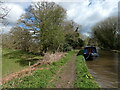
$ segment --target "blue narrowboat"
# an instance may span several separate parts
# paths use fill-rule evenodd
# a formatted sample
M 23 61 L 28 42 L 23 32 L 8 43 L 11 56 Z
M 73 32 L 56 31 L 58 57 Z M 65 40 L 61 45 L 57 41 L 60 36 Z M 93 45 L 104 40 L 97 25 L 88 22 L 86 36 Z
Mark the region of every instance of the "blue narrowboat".
M 83 54 L 86 60 L 91 59 L 92 59 L 98 56 L 98 53 L 96 47 L 92 46 L 88 46 L 84 48 L 84 54 Z

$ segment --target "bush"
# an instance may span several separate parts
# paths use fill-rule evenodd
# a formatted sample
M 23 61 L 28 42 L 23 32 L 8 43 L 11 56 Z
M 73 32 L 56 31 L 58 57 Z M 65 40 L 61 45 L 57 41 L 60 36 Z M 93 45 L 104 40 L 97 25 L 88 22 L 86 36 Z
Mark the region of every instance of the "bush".
M 71 51 L 73 49 L 72 46 L 71 46 L 68 44 L 64 44 L 63 49 L 64 52 Z

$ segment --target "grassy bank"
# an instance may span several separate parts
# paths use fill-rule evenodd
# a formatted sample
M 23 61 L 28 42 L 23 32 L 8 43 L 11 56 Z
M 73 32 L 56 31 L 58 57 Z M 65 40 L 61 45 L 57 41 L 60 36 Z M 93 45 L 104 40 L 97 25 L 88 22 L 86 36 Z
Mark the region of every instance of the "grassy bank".
M 76 65 L 76 76 L 75 83 L 74 84 L 75 88 L 100 88 L 100 87 L 95 81 L 91 75 L 88 71 L 88 69 L 86 65 L 85 61 L 82 55 L 78 55 L 80 56 L 77 56 Z
M 38 60 L 42 58 L 42 57 L 37 55 L 33 55 L 32 53 L 25 52 L 21 50 L 6 49 L 3 49 L 2 52 L 2 73 L 3 77 L 9 74 L 20 70 L 25 68 L 29 66 L 29 62 L 31 62 L 31 64 L 33 64 Z
M 8 82 L 9 83 L 4 84 L 3 87 L 6 88 L 43 88 L 47 87 L 47 86 L 49 82 L 52 78 L 57 72 L 61 67 L 62 66 L 66 64 L 71 58 L 75 53 L 75 51 L 72 51 L 68 52 L 68 54 L 65 54 L 67 55 L 58 61 L 56 62 L 51 63 L 53 64 L 48 65 L 44 65 L 42 66 L 43 68 L 46 67 L 49 69 L 38 70 L 33 72 L 32 75 L 23 77 L 24 78 L 18 78 Z

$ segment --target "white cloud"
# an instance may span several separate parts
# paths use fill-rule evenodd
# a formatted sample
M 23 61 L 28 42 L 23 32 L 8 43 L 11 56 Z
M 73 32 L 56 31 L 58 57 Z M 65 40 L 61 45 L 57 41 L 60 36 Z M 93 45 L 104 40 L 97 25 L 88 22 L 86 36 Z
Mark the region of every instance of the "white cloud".
M 12 3 L 8 3 L 7 5 L 11 10 L 7 17 L 7 20 L 11 23 L 16 23 L 16 22 L 25 11 L 24 11 L 22 7 L 16 4 Z
M 114 16 L 116 15 L 117 17 L 118 7 L 118 0 L 90 0 L 92 1 L 88 0 L 81 0 L 80 2 L 76 2 L 72 3 L 74 2 L 64 3 L 65 2 L 60 3 L 60 5 L 67 9 L 67 13 L 68 19 L 72 19 L 79 24 L 80 24 L 84 27 L 83 28 L 81 32 L 85 34 L 86 34 L 86 33 L 91 31 L 91 27 L 96 23 L 110 16 Z
M 6 33 L 13 27 L 11 25 L 7 26 L 1 25 L 0 27 L 2 27 L 0 31 L 0 33 Z
M 3 2 L 13 2 L 11 3 L 18 2 L 30 2 L 32 0 L 0 0 Z
M 19 5 L 14 3 L 6 3 L 3 5 L 8 6 L 6 7 L 10 9 L 10 11 L 6 17 L 6 21 L 10 24 L 7 26 L 5 26 L 1 25 L 1 26 L 3 30 L 3 32 L 6 32 L 10 30 L 12 26 L 16 24 L 17 21 L 23 13 L 25 13 L 24 9 Z
M 7 3 L 8 6 L 12 8 L 12 9 L 9 15 L 8 14 L 8 19 L 11 24 L 15 24 L 18 19 L 20 18 L 21 14 L 25 12 L 24 9 L 26 6 L 25 2 L 30 2 L 43 1 L 54 1 L 64 7 L 67 11 L 67 13 L 68 19 L 72 19 L 77 23 L 82 25 L 83 27 L 83 28 L 81 32 L 85 34 L 88 32 L 90 32 L 90 28 L 96 23 L 110 16 L 112 16 L 117 15 L 118 9 L 118 1 L 120 0 L 65 0 L 67 1 L 63 0 L 29 0 L 31 1 L 26 0 L 22 1 L 24 0 L 19 1 L 15 0 L 16 1 L 12 0 L 9 0 L 11 1 L 5 0 L 12 3 Z M 15 2 L 19 3 L 20 2 L 24 2 L 23 4 L 16 4 Z M 9 27 L 8 30 L 10 27 L 9 25 Z

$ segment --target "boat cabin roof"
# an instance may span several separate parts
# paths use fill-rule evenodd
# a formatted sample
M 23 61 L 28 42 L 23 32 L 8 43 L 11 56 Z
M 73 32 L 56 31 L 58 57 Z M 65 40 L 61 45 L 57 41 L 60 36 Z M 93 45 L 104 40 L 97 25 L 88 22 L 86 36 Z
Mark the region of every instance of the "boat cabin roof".
M 97 47 L 91 46 L 86 46 L 85 49 L 90 48 L 95 48 Z
M 96 47 L 92 46 L 88 46 L 84 48 L 84 53 L 93 52 L 91 53 L 96 53 L 97 51 L 96 52 Z

